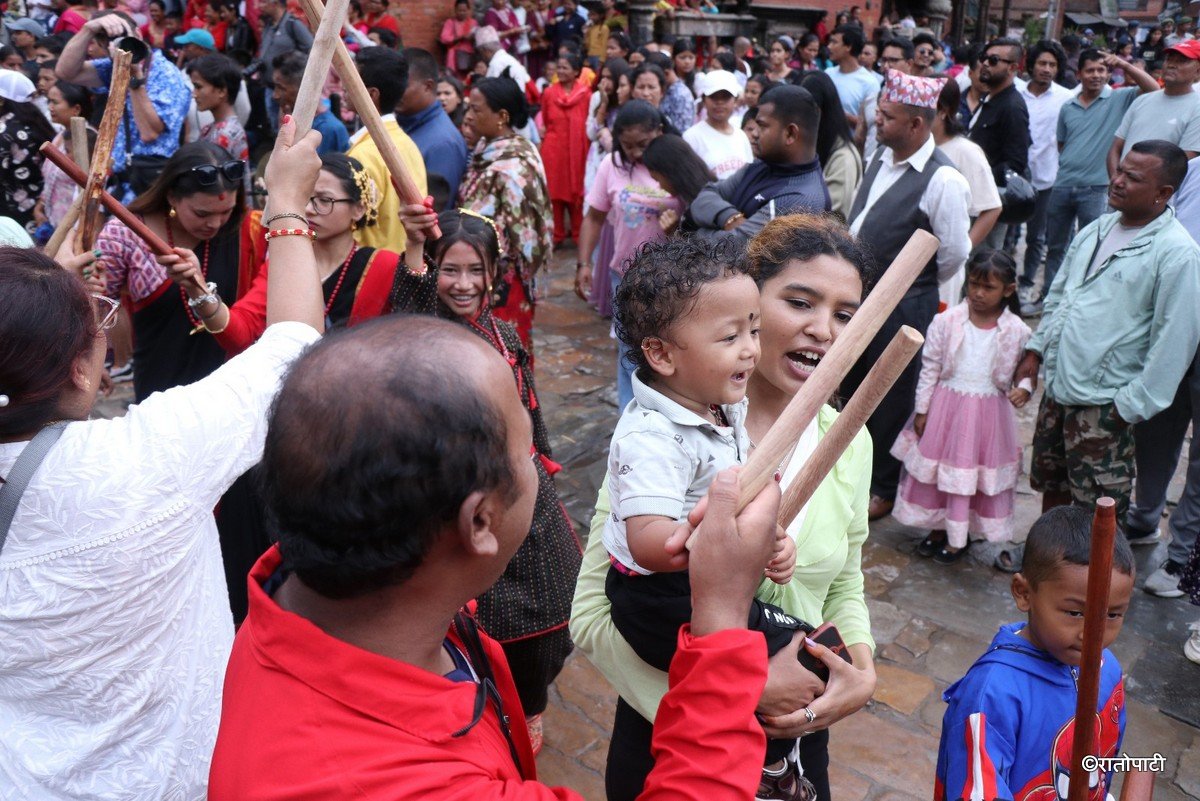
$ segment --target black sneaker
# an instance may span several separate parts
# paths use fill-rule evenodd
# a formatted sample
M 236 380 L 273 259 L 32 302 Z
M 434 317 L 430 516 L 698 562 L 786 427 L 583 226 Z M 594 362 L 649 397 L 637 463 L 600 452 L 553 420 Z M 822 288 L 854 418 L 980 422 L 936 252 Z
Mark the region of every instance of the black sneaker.
M 1155 545 L 1162 541 L 1162 536 L 1161 531 L 1157 528 L 1149 530 L 1142 530 L 1127 526 L 1123 530 L 1128 543 L 1132 547 L 1151 545 Z

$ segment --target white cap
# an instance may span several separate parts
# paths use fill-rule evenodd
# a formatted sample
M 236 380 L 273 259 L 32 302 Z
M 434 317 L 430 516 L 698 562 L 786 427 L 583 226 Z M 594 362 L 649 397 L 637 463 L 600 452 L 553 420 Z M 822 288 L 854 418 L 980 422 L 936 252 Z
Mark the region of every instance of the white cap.
M 27 102 L 32 101 L 36 93 L 36 87 L 24 73 L 10 70 L 0 70 L 0 98 L 13 102 Z
M 724 90 L 735 97 L 741 96 L 743 90 L 733 73 L 725 70 L 717 70 L 700 75 L 701 84 L 700 95 L 710 96 Z

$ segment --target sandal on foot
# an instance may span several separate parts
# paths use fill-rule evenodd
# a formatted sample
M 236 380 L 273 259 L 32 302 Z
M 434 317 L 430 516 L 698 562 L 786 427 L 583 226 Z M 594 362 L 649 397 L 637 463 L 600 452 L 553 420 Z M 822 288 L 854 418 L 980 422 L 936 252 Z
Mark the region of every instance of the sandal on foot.
M 931 557 L 940 551 L 947 541 L 947 535 L 945 530 L 932 530 L 916 547 L 915 551 L 917 555 L 924 557 Z
M 955 563 L 962 559 L 969 549 L 971 543 L 969 539 L 964 546 L 956 550 L 951 550 L 944 544 L 932 557 L 935 562 L 945 565 L 950 565 Z
M 1014 574 L 1018 572 L 1022 569 L 1022 565 L 1024 545 L 1023 544 L 1004 549 L 1002 549 L 993 562 L 995 568 L 1005 573 Z

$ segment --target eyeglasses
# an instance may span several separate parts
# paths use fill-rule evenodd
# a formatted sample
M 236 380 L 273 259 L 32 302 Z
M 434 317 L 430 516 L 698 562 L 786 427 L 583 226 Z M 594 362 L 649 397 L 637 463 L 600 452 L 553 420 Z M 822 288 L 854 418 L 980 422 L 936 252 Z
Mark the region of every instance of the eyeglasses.
M 988 55 L 981 60 L 990 66 L 994 67 L 1001 63 L 1013 64 L 1017 61 L 1006 59 L 996 55 Z
M 919 48 L 914 52 L 918 55 L 926 56 L 930 56 L 934 54 L 934 50 L 931 48 Z
M 245 175 L 246 165 L 244 161 L 238 160 L 232 160 L 219 165 L 205 164 L 191 168 L 189 174 L 193 175 L 197 184 L 203 187 L 213 186 L 217 184 L 219 177 L 224 177 L 228 182 L 235 183 L 240 182 Z
M 117 324 L 117 318 L 120 308 L 120 303 L 106 296 L 98 294 L 92 294 L 99 331 L 106 331 L 112 329 Z
M 309 203 L 317 214 L 323 216 L 331 213 L 337 203 L 352 203 L 357 202 L 349 198 L 332 198 L 320 196 L 315 196 L 309 198 Z
M 879 60 L 881 64 L 887 65 L 892 64 L 900 63 L 908 59 L 902 57 L 881 57 Z

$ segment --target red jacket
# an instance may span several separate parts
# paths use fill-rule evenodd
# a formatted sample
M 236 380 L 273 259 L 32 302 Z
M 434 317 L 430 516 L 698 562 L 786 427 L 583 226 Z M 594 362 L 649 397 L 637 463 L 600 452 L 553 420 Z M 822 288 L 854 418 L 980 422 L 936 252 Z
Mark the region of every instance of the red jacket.
M 492 704 L 488 703 L 482 720 L 459 737 L 454 734 L 472 722 L 477 685 L 454 681 L 357 648 L 329 636 L 308 621 L 277 606 L 261 587 L 281 565 L 275 546 L 260 559 L 249 576 L 250 611 L 236 638 L 226 676 L 221 723 L 210 776 L 209 798 L 214 801 L 268 799 L 529 799 L 578 799 L 574 791 L 539 784 L 520 704 L 501 648 L 486 636 L 482 638 L 511 727 L 514 748 L 522 766 L 519 771 Z M 660 707 L 653 746 L 657 761 L 641 799 L 698 798 L 715 801 L 752 798 L 760 776 L 766 737 L 753 715 L 766 679 L 767 659 L 763 635 L 741 629 L 694 638 L 684 626 L 670 674 L 671 688 Z M 462 646 L 451 630 L 450 639 Z

